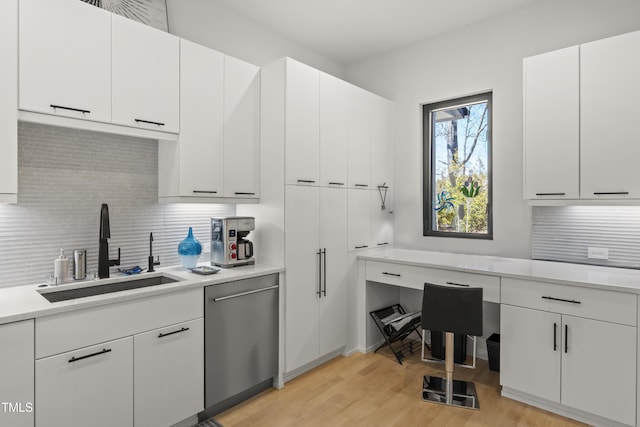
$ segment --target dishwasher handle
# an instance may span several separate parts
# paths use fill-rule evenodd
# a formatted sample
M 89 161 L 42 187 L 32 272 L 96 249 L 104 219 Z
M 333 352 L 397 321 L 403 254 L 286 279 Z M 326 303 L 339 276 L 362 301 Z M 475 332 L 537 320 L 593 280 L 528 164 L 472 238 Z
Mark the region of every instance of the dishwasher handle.
M 230 295 L 222 297 L 210 298 L 209 297 L 209 302 L 218 302 L 239 297 L 245 296 L 274 289 L 278 288 L 280 286 L 278 285 L 272 285 L 274 286 L 270 286 L 253 290 Z

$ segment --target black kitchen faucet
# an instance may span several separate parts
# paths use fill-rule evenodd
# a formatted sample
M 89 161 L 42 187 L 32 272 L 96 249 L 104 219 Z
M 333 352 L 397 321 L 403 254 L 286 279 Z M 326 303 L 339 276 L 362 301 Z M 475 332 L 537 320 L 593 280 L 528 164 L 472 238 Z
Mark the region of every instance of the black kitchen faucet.
M 107 204 L 102 204 L 101 208 L 100 221 L 99 251 L 98 268 L 98 278 L 109 278 L 109 267 L 120 265 L 120 248 L 118 248 L 118 258 L 114 260 L 109 259 L 109 255 L 108 238 L 110 238 L 110 231 L 109 212 Z

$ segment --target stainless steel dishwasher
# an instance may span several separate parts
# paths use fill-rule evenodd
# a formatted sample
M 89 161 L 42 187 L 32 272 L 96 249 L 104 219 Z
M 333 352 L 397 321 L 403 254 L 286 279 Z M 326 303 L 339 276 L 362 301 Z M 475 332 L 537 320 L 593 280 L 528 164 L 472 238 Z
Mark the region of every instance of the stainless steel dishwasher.
M 259 277 L 209 286 L 205 288 L 205 409 L 200 419 L 210 417 L 272 386 L 273 377 L 277 375 L 278 363 L 278 344 L 279 292 L 278 273 Z

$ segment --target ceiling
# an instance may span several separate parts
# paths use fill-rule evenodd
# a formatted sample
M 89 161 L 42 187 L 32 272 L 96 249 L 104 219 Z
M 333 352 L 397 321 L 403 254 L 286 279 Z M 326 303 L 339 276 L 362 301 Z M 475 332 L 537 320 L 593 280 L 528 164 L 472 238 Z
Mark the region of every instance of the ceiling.
M 358 60 L 382 52 L 394 49 L 492 17 L 534 2 L 535 0 L 215 0 L 241 15 L 305 46 L 344 63 Z

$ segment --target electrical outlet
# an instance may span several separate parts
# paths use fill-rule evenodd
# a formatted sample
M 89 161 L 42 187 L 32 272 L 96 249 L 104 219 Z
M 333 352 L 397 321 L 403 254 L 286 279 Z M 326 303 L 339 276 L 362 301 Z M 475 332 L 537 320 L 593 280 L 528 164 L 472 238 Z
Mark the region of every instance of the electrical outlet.
M 609 257 L 608 248 L 594 247 L 588 247 L 588 258 L 595 259 L 608 260 Z

